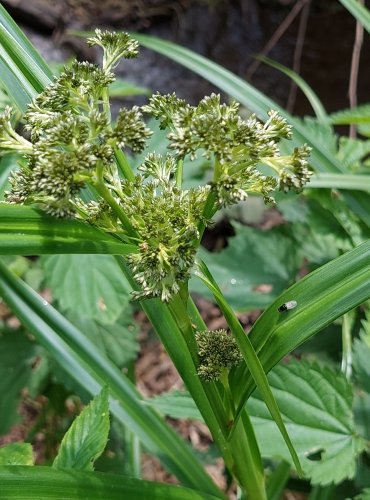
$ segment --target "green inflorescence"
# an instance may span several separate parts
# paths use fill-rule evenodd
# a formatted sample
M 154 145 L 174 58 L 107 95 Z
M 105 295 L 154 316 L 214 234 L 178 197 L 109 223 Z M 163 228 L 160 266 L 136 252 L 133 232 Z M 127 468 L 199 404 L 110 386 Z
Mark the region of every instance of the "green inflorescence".
M 8 106 L 0 116 L 0 155 L 16 151 L 25 157 L 20 169 L 11 174 L 7 202 L 34 205 L 57 217 L 72 217 L 81 219 L 136 245 L 138 250 L 127 258 L 140 290 L 134 294 L 138 298 L 158 297 L 167 302 L 189 278 L 202 232 L 218 208 L 231 205 L 245 199 L 251 193 L 262 195 L 266 202 L 273 201 L 272 192 L 277 188 L 286 191 L 290 189 L 301 190 L 312 174 L 307 161 L 309 147 L 296 148 L 291 156 L 280 156 L 279 141 L 291 138 L 291 127 L 274 111 L 270 112 L 266 123 L 262 123 L 253 115 L 245 120 L 239 116 L 239 103 L 223 104 L 215 93 L 201 100 L 197 106 L 191 106 L 174 94 L 152 96 L 146 106 L 120 109 L 115 123 L 111 121 L 109 87 L 115 77 L 112 71 L 121 58 L 133 58 L 138 54 L 138 43 L 127 34 L 96 30 L 95 35 L 87 40 L 89 44 L 102 47 L 104 53 L 102 67 L 86 62 L 75 62 L 64 70 L 29 106 L 24 118 L 29 140 L 18 134 L 11 125 L 12 112 Z M 143 112 L 159 120 L 161 129 L 168 129 L 169 151 L 165 156 L 152 152 L 147 155 L 135 176 L 132 172 L 124 178 L 120 172 L 126 172 L 119 159 L 123 154 L 120 147 L 138 153 L 145 151 L 147 140 L 152 133 L 143 119 Z M 211 183 L 187 190 L 181 188 L 181 169 L 184 158 L 195 159 L 199 153 L 214 161 L 214 175 Z M 94 198 L 87 202 L 81 193 L 88 186 Z M 265 167 L 272 169 L 274 175 L 264 174 Z
M 218 330 L 197 332 L 196 339 L 198 346 L 198 352 L 200 363 L 198 369 L 198 375 L 206 381 L 211 381 L 218 380 L 225 369 L 228 370 L 237 365 L 242 359 L 242 357 L 234 337 L 225 330 L 222 329 Z

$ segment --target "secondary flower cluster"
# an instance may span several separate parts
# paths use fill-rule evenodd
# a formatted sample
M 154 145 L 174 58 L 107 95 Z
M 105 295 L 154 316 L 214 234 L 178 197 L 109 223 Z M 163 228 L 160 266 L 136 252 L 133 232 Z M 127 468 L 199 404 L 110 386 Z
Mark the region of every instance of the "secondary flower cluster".
M 242 357 L 234 337 L 225 330 L 222 329 L 218 330 L 197 332 L 196 339 L 198 346 L 199 362 L 198 373 L 200 377 L 207 381 L 219 380 L 223 370 L 229 370 L 240 362 Z
M 267 202 L 271 200 L 271 193 L 278 185 L 282 190 L 295 189 L 300 190 L 311 174 L 307 164 L 309 149 L 305 146 L 296 149 L 291 156 L 281 156 L 278 147 L 279 140 L 292 136 L 290 126 L 273 110 L 264 125 L 254 115 L 246 120 L 239 117 L 239 103 L 222 104 L 218 95 L 207 96 L 196 106 L 191 106 L 175 96 L 154 94 L 146 106 L 120 110 L 115 123 L 110 120 L 109 86 L 115 78 L 111 71 L 122 57 L 131 58 L 137 55 L 138 43 L 125 33 L 113 33 L 96 30 L 95 36 L 88 39 L 88 44 L 102 46 L 104 53 L 102 67 L 85 62 L 75 62 L 61 73 L 30 105 L 24 118 L 29 140 L 18 134 L 11 125 L 11 109 L 7 107 L 0 117 L 0 154 L 17 151 L 27 160 L 10 178 L 11 188 L 7 195 L 7 202 L 36 205 L 50 214 L 60 217 L 77 217 L 138 246 L 136 252 L 127 258 L 141 291 L 135 294 L 139 298 L 158 297 L 167 302 L 178 291 L 181 283 L 187 280 L 194 261 L 202 230 L 217 209 L 245 199 L 249 193 L 261 194 Z M 144 122 L 142 113 L 147 113 L 160 120 L 160 128 L 168 128 L 169 147 L 171 152 L 164 156 L 151 152 L 139 168 L 138 176 L 124 170 L 128 165 L 119 148 L 128 148 L 134 153 L 142 152 L 152 132 Z M 181 189 L 183 159 L 194 159 L 200 152 L 215 163 L 213 183 L 188 190 Z M 89 187 L 93 198 L 86 202 L 84 187 Z M 275 176 L 266 175 L 261 168 L 273 168 Z
M 142 109 L 160 121 L 160 128 L 170 130 L 168 136 L 170 147 L 179 159 L 188 155 L 192 159 L 196 158 L 198 152 L 202 151 L 207 158 L 215 157 L 216 164 L 213 186 L 219 206 L 231 205 L 246 199 L 249 193 L 261 194 L 266 202 L 274 200 L 269 195 L 278 185 L 281 190 L 286 191 L 290 189 L 301 190 L 312 174 L 307 161 L 310 150 L 306 145 L 296 148 L 292 156 L 280 156 L 278 144 L 281 139 L 291 139 L 291 126 L 275 111 L 269 111 L 267 122 L 263 124 L 253 115 L 244 121 L 239 114 L 240 104 L 234 101 L 229 105 L 221 104 L 219 95 L 213 94 L 201 100 L 198 106 L 191 106 L 174 94 L 162 95 L 156 93 Z M 264 165 L 269 166 L 277 173 L 278 177 L 264 175 L 259 168 Z

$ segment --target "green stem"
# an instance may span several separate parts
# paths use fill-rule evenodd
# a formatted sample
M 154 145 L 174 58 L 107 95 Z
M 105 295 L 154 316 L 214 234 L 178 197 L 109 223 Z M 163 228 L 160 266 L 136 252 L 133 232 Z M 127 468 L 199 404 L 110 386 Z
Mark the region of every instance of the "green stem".
M 198 363 L 197 344 L 195 338 L 194 330 L 190 320 L 188 316 L 186 308 L 184 303 L 182 299 L 178 293 L 172 299 L 168 305 L 168 309 L 169 309 L 175 321 L 178 326 L 184 337 L 190 353 L 193 360 L 196 366 Z
M 114 148 L 115 159 L 116 159 L 119 170 L 124 177 L 131 182 L 135 180 L 135 176 L 129 163 L 125 155 L 121 149 L 119 148 Z
M 212 189 L 209 193 L 205 203 L 202 215 L 202 221 L 200 221 L 198 225 L 199 237 L 199 241 L 201 240 L 205 229 L 206 229 L 207 225 L 203 220 L 206 220 L 207 221 L 211 219 L 216 212 L 218 208 L 215 208 L 216 196 L 215 192 Z
M 140 479 L 141 477 L 141 447 L 140 442 L 136 434 L 126 427 L 124 428 L 125 442 L 125 473 L 130 476 Z M 127 376 L 132 383 L 136 385 L 135 368 L 135 362 L 131 361 L 127 368 Z
M 231 438 L 230 443 L 235 461 L 233 472 L 241 487 L 247 495 L 248 499 L 255 500 L 267 500 L 266 494 L 264 474 L 263 466 L 258 446 L 253 428 L 248 414 L 244 408 L 241 417 L 236 425 L 236 429 Z
M 267 493 L 268 500 L 280 500 L 282 496 L 283 491 L 289 478 L 291 468 L 289 462 L 282 461 L 271 474 L 268 480 Z
M 176 176 L 176 184 L 178 188 L 181 188 L 182 184 L 183 174 L 183 166 L 184 162 L 181 158 L 177 163 Z
M 352 346 L 351 327 L 351 323 L 349 314 L 348 313 L 343 316 L 342 325 L 342 357 L 341 369 L 348 381 L 351 379 L 352 371 Z
M 118 168 L 121 173 L 124 177 L 130 181 L 134 181 L 135 177 L 131 167 L 126 157 L 120 148 L 116 147 L 114 149 L 114 153 Z M 104 89 L 102 95 L 102 101 L 103 109 L 108 119 L 108 122 L 111 123 L 111 112 L 109 100 L 109 93 L 108 89 Z M 113 128 L 110 126 L 111 130 Z
M 177 301 L 172 305 L 172 311 L 170 311 L 169 305 L 162 303 L 159 299 L 143 300 L 140 304 L 158 335 L 199 409 L 222 455 L 229 470 L 233 470 L 234 464 L 232 449 L 226 438 L 229 433 L 227 417 L 219 392 L 215 384 L 201 381 L 197 374 L 194 361 L 197 357 L 196 345 L 191 325 L 186 314 L 184 319 L 179 319 L 175 322 L 174 316 L 183 315 L 185 307 L 183 299 L 179 296 Z M 138 287 L 124 260 L 120 257 L 116 257 L 119 266 L 134 290 L 138 290 Z M 184 328 L 185 333 L 179 329 L 179 323 Z
M 121 222 L 128 235 L 134 237 L 136 236 L 136 234 L 132 227 L 130 220 L 120 206 L 116 201 L 112 195 L 110 191 L 105 184 L 103 178 L 103 166 L 101 163 L 97 168 L 96 177 L 97 177 L 93 185 L 97 192 L 108 204 L 117 217 Z

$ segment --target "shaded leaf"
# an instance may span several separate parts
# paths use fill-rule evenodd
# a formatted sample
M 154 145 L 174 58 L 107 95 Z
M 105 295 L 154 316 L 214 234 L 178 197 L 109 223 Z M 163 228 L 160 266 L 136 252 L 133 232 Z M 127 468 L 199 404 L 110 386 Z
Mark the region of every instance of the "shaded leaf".
M 187 391 L 171 391 L 145 400 L 145 404 L 149 405 L 159 412 L 162 415 L 168 416 L 175 419 L 192 419 L 200 421 L 203 421 L 202 417 L 193 399 Z
M 352 109 L 344 109 L 331 114 L 329 117 L 331 123 L 337 125 L 344 125 L 366 123 L 370 123 L 370 104 L 364 104 Z
M 348 478 L 353 478 L 356 470 L 356 459 L 366 446 L 364 440 L 356 434 L 352 411 L 353 396 L 351 387 L 342 374 L 307 362 L 292 362 L 285 366 L 281 365 L 275 368 L 268 377 L 273 390 L 290 436 L 300 458 L 304 471 L 314 484 L 326 485 L 333 482 L 338 483 Z M 247 407 L 252 419 L 262 455 L 266 457 L 278 457 L 291 462 L 290 456 L 281 437 L 276 435 L 276 425 L 272 420 L 262 400 L 257 395 L 248 401 Z
M 130 298 L 129 293 L 131 289 L 120 272 L 117 264 L 111 256 L 101 255 L 55 255 L 43 257 L 42 264 L 45 271 L 45 282 L 51 289 L 54 297 L 59 303 L 62 310 L 78 314 L 81 317 L 96 320 L 103 324 L 113 324 L 128 305 Z
M 132 309 L 128 306 L 123 312 L 122 316 L 112 325 L 100 324 L 99 321 L 93 321 L 87 318 L 83 318 L 76 313 L 67 315 L 71 322 L 93 342 L 101 351 L 106 353 L 107 357 L 113 361 L 115 365 L 121 368 L 128 365 L 128 363 L 136 358 L 139 348 L 137 335 L 138 331 L 138 327 L 135 323 L 132 317 Z
M 125 255 L 136 251 L 135 246 L 126 244 L 109 234 L 103 232 L 84 222 L 75 220 L 59 219 L 50 216 L 39 210 L 24 206 L 0 203 L 0 255 L 23 255 L 60 254 L 81 254 L 92 253 Z
M 341 373 L 336 373 L 330 369 L 305 362 L 291 362 L 287 365 L 281 365 L 273 369 L 268 378 L 288 431 L 306 474 L 314 483 L 323 485 L 340 482 L 347 478 L 353 478 L 356 467 L 356 459 L 365 448 L 365 442 L 358 436 L 354 424 L 352 410 L 352 388 Z M 257 394 L 248 400 L 247 406 L 262 454 L 265 458 L 277 458 L 292 462 L 289 453 L 281 436 L 277 436 L 276 427 L 261 397 Z M 192 399 L 187 392 L 172 392 L 149 399 L 147 403 L 163 414 L 176 418 L 190 418 L 199 419 L 200 416 Z
M 1 497 L 8 500 L 24 498 L 42 500 L 60 499 L 77 500 L 85 499 L 94 500 L 120 500 L 124 499 L 147 500 L 214 500 L 224 498 L 220 496 L 214 496 L 205 492 L 179 486 L 140 480 L 125 476 L 92 472 L 68 470 L 57 470 L 50 467 L 29 467 L 14 466 L 10 467 L 0 467 Z
M 107 443 L 109 428 L 109 421 L 108 388 L 103 388 L 101 392 L 96 396 L 74 421 L 62 440 L 58 454 L 53 463 L 53 467 L 57 469 L 68 469 L 93 470 L 93 463 L 102 453 Z
M 236 236 L 230 238 L 228 247 L 218 253 L 212 253 L 202 249 L 199 253 L 200 258 L 205 261 L 210 270 L 230 305 L 237 310 L 246 310 L 266 307 L 275 298 L 294 280 L 300 264 L 300 257 L 291 237 L 284 234 L 281 229 L 274 229 L 267 232 L 232 223 L 236 230 Z M 211 294 L 205 286 L 193 279 L 190 284 L 191 290 L 211 298 Z
M 0 466 L 8 466 L 21 465 L 32 466 L 34 463 L 33 450 L 31 444 L 27 443 L 12 443 L 7 445 L 0 448 Z
M 37 376 L 39 353 L 40 349 L 36 344 L 32 342 L 19 330 L 12 330 L 0 332 L 0 434 L 4 434 L 9 430 L 10 426 L 16 423 L 19 419 L 17 411 L 21 396 L 21 390 L 30 387 L 33 383 L 33 378 Z

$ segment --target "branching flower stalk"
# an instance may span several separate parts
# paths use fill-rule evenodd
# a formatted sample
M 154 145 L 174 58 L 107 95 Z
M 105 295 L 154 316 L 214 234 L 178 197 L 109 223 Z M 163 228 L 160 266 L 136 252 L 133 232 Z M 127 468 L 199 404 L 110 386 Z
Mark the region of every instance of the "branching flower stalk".
M 137 251 L 128 256 L 126 261 L 139 288 L 134 294 L 135 299 L 157 298 L 166 303 L 175 303 L 174 299 L 183 301 L 186 312 L 187 286 L 203 232 L 217 210 L 246 200 L 249 194 L 261 195 L 267 204 L 273 202 L 273 190 L 301 190 L 312 174 L 308 166 L 309 149 L 305 144 L 286 157 L 280 154 L 279 141 L 291 138 L 291 127 L 274 111 L 269 112 L 266 123 L 261 123 L 254 114 L 245 120 L 239 115 L 239 104 L 234 101 L 229 104 L 221 103 L 219 95 L 213 94 L 201 100 L 197 106 L 192 106 L 173 94 L 154 94 L 143 107 L 121 108 L 115 121 L 111 119 L 109 88 L 115 77 L 112 71 L 122 58 L 136 57 L 139 44 L 127 34 L 96 30 L 95 35 L 87 40 L 90 46 L 99 45 L 103 50 L 102 67 L 86 62 L 73 62 L 47 88 L 32 101 L 24 117 L 25 127 L 29 140 L 18 134 L 11 125 L 11 109 L 7 107 L 0 116 L 0 155 L 16 151 L 24 157 L 21 168 L 10 176 L 11 189 L 6 194 L 7 202 L 35 206 L 56 217 L 79 219 L 136 246 Z M 169 151 L 166 155 L 149 152 L 135 175 L 126 156 L 127 150 L 134 154 L 143 152 L 152 133 L 144 121 L 143 114 L 159 119 L 160 128 L 168 130 Z M 213 380 L 219 364 L 219 374 L 225 385 L 230 367 L 241 358 L 231 345 L 232 339 L 223 332 L 217 332 L 231 358 L 207 360 L 199 349 L 199 374 L 206 380 Z M 183 170 L 201 154 L 214 164 L 213 182 L 193 189 L 182 189 Z M 95 193 L 94 198 L 86 201 L 86 186 Z M 185 328 L 194 330 L 188 317 Z M 207 343 L 216 334 L 208 332 Z M 205 334 L 197 334 L 201 345 Z

